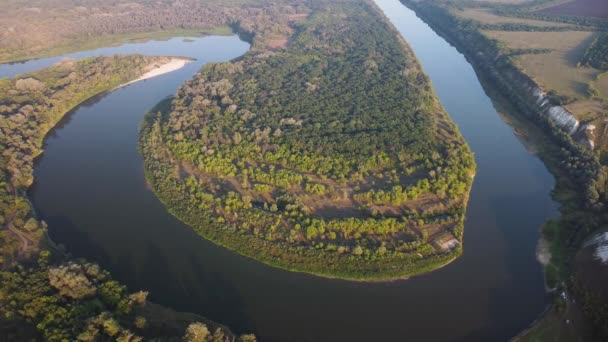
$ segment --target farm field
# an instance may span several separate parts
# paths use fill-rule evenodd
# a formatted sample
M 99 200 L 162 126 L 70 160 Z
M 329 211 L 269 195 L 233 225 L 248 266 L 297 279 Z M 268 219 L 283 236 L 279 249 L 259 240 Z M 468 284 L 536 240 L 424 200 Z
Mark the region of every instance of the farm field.
M 608 18 L 608 1 L 602 0 L 574 0 L 576 1 L 567 2 L 543 9 L 539 11 L 543 13 L 564 15 L 587 16 L 591 17 Z
M 519 32 L 497 31 L 483 31 L 484 34 L 505 44 L 510 49 L 550 49 L 552 52 L 537 54 L 524 54 L 517 57 L 517 62 L 527 74 L 534 79 L 546 90 L 553 90 L 562 95 L 574 98 L 585 98 L 587 94 L 587 84 L 595 78 L 599 71 L 589 67 L 580 67 L 576 65 L 595 36 L 594 33 L 581 31 L 553 32 Z
M 574 25 L 555 21 L 535 19 L 497 14 L 496 5 L 472 6 L 461 8 L 449 8 L 452 13 L 460 18 L 473 20 L 483 25 L 497 25 L 491 29 L 480 30 L 485 36 L 498 42 L 504 53 L 513 54 L 513 61 L 547 93 L 552 93 L 562 99 L 562 104 L 580 120 L 590 120 L 596 127 L 595 146 L 604 146 L 604 139 L 600 136 L 604 126 L 604 114 L 608 108 L 606 101 L 608 97 L 608 80 L 604 77 L 599 77 L 603 71 L 586 64 L 583 57 L 600 34 L 591 29 L 568 30 Z M 499 26 L 504 24 L 527 25 L 504 30 Z
M 603 150 L 608 142 L 605 136 L 605 114 L 608 109 L 608 77 L 599 77 L 603 71 L 584 65 L 580 65 L 581 59 L 597 35 L 597 33 L 584 31 L 540 32 L 482 31 L 485 35 L 502 43 L 506 48 L 514 50 L 523 50 L 546 49 L 551 51 L 544 53 L 536 53 L 522 54 L 515 57 L 515 62 L 526 74 L 534 79 L 545 92 L 552 92 L 566 99 L 566 108 L 580 120 L 590 121 L 596 128 L 593 138 L 595 146 Z
M 464 18 L 478 21 L 485 24 L 497 24 L 512 23 L 529 25 L 543 27 L 564 27 L 569 26 L 568 24 L 538 20 L 509 17 L 502 16 L 492 13 L 490 9 L 480 8 L 467 8 L 463 9 L 458 9 L 454 10 L 454 14 Z
M 482 31 L 486 36 L 496 40 L 511 51 L 539 50 L 548 49 L 547 53 L 526 53 L 515 56 L 515 63 L 547 93 L 551 92 L 564 99 L 565 107 L 579 120 L 583 120 L 594 125 L 595 129 L 591 137 L 596 148 L 604 151 L 608 142 L 606 138 L 606 112 L 608 108 L 608 78 L 600 76 L 603 71 L 580 63 L 583 56 L 598 34 L 594 32 L 586 31 L 540 32 L 497 31 Z

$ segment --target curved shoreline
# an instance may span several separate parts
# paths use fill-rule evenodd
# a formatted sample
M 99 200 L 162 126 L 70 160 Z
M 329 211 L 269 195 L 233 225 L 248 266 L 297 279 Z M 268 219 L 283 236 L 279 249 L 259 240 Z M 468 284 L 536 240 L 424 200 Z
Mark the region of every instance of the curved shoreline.
M 559 150 L 567 149 L 579 159 L 589 158 L 591 165 L 590 170 L 603 167 L 593 154 L 593 140 L 576 138 L 576 133 L 587 127 L 582 123 L 572 130 L 551 115 L 551 110 L 545 111 L 547 100 L 540 97 L 535 101 L 534 96 L 538 96 L 540 89 L 539 85 L 517 66 L 512 64 L 507 64 L 508 70 L 497 68 L 494 56 L 500 57 L 500 51 L 486 42 L 479 42 L 470 37 L 479 34 L 479 30 L 456 26 L 451 29 L 445 25 L 444 13 L 431 11 L 414 0 L 400 0 L 402 4 L 412 10 L 439 35 L 456 47 L 468 60 L 489 93 L 499 89 L 500 93 L 490 96 L 493 101 L 508 103 L 510 110 L 505 114 L 519 124 L 506 123 L 515 130 L 522 128 L 527 133 L 522 133 L 534 149 L 535 153 L 555 179 L 555 185 L 550 195 L 559 205 L 559 214 L 553 219 L 547 219 L 541 227 L 536 249 L 537 262 L 542 265 L 546 297 L 552 298 L 542 313 L 512 340 L 517 341 L 534 338 L 538 331 L 545 329 L 548 325 L 561 324 L 557 329 L 565 329 L 566 325 L 570 325 L 580 333 L 587 329 L 595 329 L 593 320 L 598 317 L 585 317 L 586 313 L 577 311 L 585 310 L 591 311 L 600 306 L 599 301 L 590 301 L 585 297 L 589 292 L 584 283 L 578 278 L 581 268 L 575 259 L 581 249 L 581 242 L 600 227 L 597 222 L 598 212 L 589 208 L 589 202 L 584 196 L 585 189 L 588 185 L 575 177 L 562 163 L 564 157 Z M 581 321 L 574 324 L 569 323 L 578 317 Z M 563 304 L 576 309 L 563 309 Z M 579 226 L 588 226 L 584 229 L 575 229 Z M 567 113 L 573 118 L 572 113 Z
M 399 227 L 395 231 L 367 228 L 352 232 L 354 239 L 347 228 L 333 228 L 333 237 L 324 236 L 326 222 L 332 222 L 333 217 L 314 217 L 308 212 L 291 214 L 281 209 L 280 213 L 270 214 L 267 206 L 266 212 L 247 206 L 236 208 L 233 219 L 221 216 L 220 209 L 213 210 L 211 205 L 196 202 L 187 195 L 180 193 L 185 177 L 178 176 L 173 178 L 172 168 L 179 169 L 179 162 L 171 162 L 180 156 L 170 156 L 175 152 L 162 141 L 171 141 L 153 129 L 157 123 L 161 126 L 167 123 L 162 118 L 172 116 L 189 118 L 187 111 L 199 113 L 196 107 L 187 108 L 178 102 L 173 107 L 184 108 L 184 114 L 173 110 L 170 115 L 160 115 L 158 120 L 152 124 L 144 118 L 144 128 L 140 133 L 140 150 L 144 157 L 144 164 L 148 183 L 171 214 L 190 226 L 201 236 L 232 251 L 272 266 L 291 271 L 307 273 L 323 277 L 357 281 L 372 281 L 381 282 L 401 279 L 435 270 L 456 259 L 461 253 L 463 222 L 470 191 L 472 187 L 472 178 L 468 175 L 475 172 L 475 164 L 469 148 L 455 125 L 441 106 L 412 50 L 380 9 L 371 0 L 364 0 L 355 7 L 344 7 L 346 11 L 357 11 L 353 16 L 377 20 L 380 39 L 394 50 L 399 62 L 390 60 L 390 67 L 401 68 L 400 61 L 407 65 L 408 73 L 420 75 L 417 81 L 395 72 L 395 84 L 414 92 L 422 99 L 417 108 L 408 107 L 409 102 L 401 103 L 405 118 L 415 114 L 435 120 L 426 127 L 438 127 L 440 132 L 436 135 L 420 129 L 416 133 L 441 147 L 421 149 L 425 153 L 446 148 L 446 158 L 452 160 L 446 164 L 427 161 L 426 170 L 446 168 L 445 173 L 435 177 L 435 171 L 425 181 L 445 185 L 443 189 L 435 189 L 430 184 L 427 188 L 408 192 L 409 199 L 393 200 L 398 204 L 377 203 L 356 198 L 367 193 L 361 192 L 352 195 L 353 203 L 346 206 L 350 209 L 369 206 L 369 212 L 374 205 L 391 207 L 379 217 L 369 214 L 341 217 L 335 220 L 346 227 L 356 226 L 357 222 L 348 221 L 352 218 L 373 226 L 378 221 L 377 228 L 385 222 L 378 218 L 398 221 Z M 322 221 L 319 240 L 300 232 L 317 229 L 310 222 L 310 217 Z M 255 68 L 259 63 L 250 63 L 251 57 L 241 67 L 246 75 L 256 75 Z M 417 197 L 429 194 L 434 210 L 415 203 Z M 226 95 L 234 98 L 232 115 L 239 107 L 246 108 L 246 102 L 239 102 L 236 96 L 226 90 Z M 226 162 L 232 167 L 248 160 L 242 155 L 236 155 Z M 303 117 L 310 118 L 311 122 L 322 122 L 323 116 L 316 113 L 311 113 L 303 111 Z M 387 99 L 375 98 L 371 105 L 387 113 L 393 113 L 380 105 Z M 401 168 L 392 172 L 403 172 L 403 178 L 398 178 L 393 185 L 406 186 L 407 182 L 403 180 L 408 177 Z M 272 101 L 285 101 L 284 106 L 301 101 L 288 98 L 294 94 L 290 94 Z M 189 192 L 209 196 L 216 191 L 201 188 Z M 248 182 L 267 183 L 273 192 L 281 186 L 246 177 Z M 256 196 L 263 192 L 272 192 L 267 190 L 252 194 L 241 189 L 235 191 L 244 196 Z M 304 181 L 300 180 L 294 187 L 298 190 L 287 189 L 288 194 L 297 194 Z M 442 245 L 442 239 L 458 242 L 458 247 Z M 378 145 L 376 153 L 391 151 L 385 145 Z M 315 57 L 325 61 L 333 61 L 331 54 Z M 411 208 L 422 211 L 421 218 L 408 212 Z M 330 93 L 338 85 L 322 83 Z M 271 197 L 265 205 L 276 207 L 275 198 Z M 370 191 L 391 191 L 384 188 L 372 186 Z M 372 172 L 362 171 L 365 177 L 373 181 Z M 219 178 L 235 176 L 211 174 L 206 176 Z M 219 75 L 228 82 L 232 73 Z M 346 157 L 337 153 L 323 158 Z M 248 222 L 237 222 L 238 217 L 247 217 Z M 251 111 L 265 111 L 264 104 Z M 283 219 L 283 215 L 298 217 L 292 220 Z M 181 89 L 173 102 L 180 100 L 180 94 L 185 92 Z M 316 177 L 315 171 L 303 171 L 295 168 L 297 173 L 312 172 Z M 221 204 L 224 199 L 220 196 L 214 201 Z M 234 84 L 248 83 L 239 78 Z M 193 153 L 198 153 L 200 147 L 192 147 Z M 297 49 L 297 42 L 286 49 Z M 299 82 L 287 77 L 284 82 Z M 331 105 L 320 110 L 332 111 Z M 279 233 L 275 236 L 274 231 L 280 224 Z M 199 179 L 197 185 L 208 184 Z M 417 117 L 417 124 L 426 121 Z M 264 163 L 262 156 L 255 163 Z M 357 139 L 353 133 L 347 139 Z M 382 166 L 378 172 L 388 172 Z M 270 224 L 269 220 L 276 220 L 276 225 Z M 184 87 L 188 89 L 193 84 L 187 83 Z M 416 146 L 407 152 L 418 151 Z M 255 84 L 258 76 L 251 76 Z M 201 120 L 205 124 L 212 127 L 211 123 Z M 157 173 L 167 173 L 159 178 Z M 290 150 L 293 159 L 297 155 Z M 276 148 L 284 147 L 277 142 Z M 247 227 L 240 231 L 239 225 Z M 200 82 L 202 76 L 194 78 Z M 358 180 L 348 180 L 355 184 Z M 349 174 L 341 177 L 354 177 Z M 286 170 L 292 168 L 282 165 Z M 231 187 L 227 186 L 218 193 Z M 193 141 L 198 141 L 194 134 Z M 356 166 L 357 160 L 351 162 Z M 188 94 L 196 92 L 192 89 Z M 457 182 L 458 191 L 454 186 Z M 294 39 L 300 39 L 298 34 Z M 207 95 L 203 92 L 200 97 Z M 199 160 L 198 165 L 204 164 Z
M 50 133 L 64 120 L 73 112 L 77 110 L 84 103 L 94 98 L 121 88 L 136 82 L 158 76 L 175 71 L 182 68 L 193 59 L 185 58 L 172 58 L 170 61 L 160 66 L 154 67 L 154 63 L 150 64 L 153 69 L 145 73 L 136 79 L 117 86 L 110 89 L 104 89 L 82 99 L 67 109 L 61 114 L 59 119 L 52 125 L 46 129 L 41 138 L 37 143 L 39 146 L 38 150 L 33 155 L 34 166 L 44 154 L 45 141 Z M 56 247 L 58 246 L 48 233 L 47 229 L 40 240 L 55 251 L 62 253 L 65 257 L 65 251 Z M 41 219 L 32 203 L 30 192 L 35 183 L 35 177 L 33 181 L 24 192 L 23 197 L 29 202 L 33 216 L 37 219 Z M 25 237 L 17 234 L 17 231 L 12 229 L 12 223 L 8 223 L 9 230 L 22 239 Z M 27 250 L 27 244 L 24 243 L 23 250 L 24 254 Z M 24 242 L 30 242 L 25 239 Z
M 434 258 L 420 259 L 420 263 L 426 261 L 431 265 L 425 265 L 419 268 L 413 267 L 413 271 L 406 271 L 365 276 L 358 276 L 352 273 L 348 274 L 344 273 L 341 275 L 334 272 L 324 272 L 320 270 L 308 269 L 291 265 L 286 260 L 273 257 L 272 249 L 268 252 L 263 248 L 253 248 L 249 250 L 238 248 L 239 245 L 248 246 L 257 242 L 253 237 L 244 235 L 232 236 L 221 229 L 212 226 L 212 222 L 205 222 L 197 225 L 198 220 L 190 220 L 179 213 L 181 208 L 171 205 L 170 201 L 175 201 L 175 204 L 181 204 L 178 194 L 166 194 L 155 185 L 153 170 L 146 168 L 146 159 L 144 154 L 144 170 L 147 186 L 166 209 L 169 214 L 193 230 L 199 237 L 209 241 L 236 254 L 274 268 L 290 272 L 309 275 L 321 278 L 340 280 L 358 283 L 387 283 L 405 280 L 418 276 L 432 273 L 447 266 L 459 258 L 462 254 L 462 244 L 457 247 L 449 253 L 435 256 Z M 145 145 L 144 138 L 146 133 L 143 133 L 139 148 L 143 150 Z M 147 130 L 147 120 L 142 125 L 142 130 Z M 283 247 L 279 245 L 275 247 Z
M 25 330 L 42 339 L 57 338 L 73 340 L 80 338 L 86 329 L 72 322 L 102 319 L 100 314 L 121 316 L 120 323 L 113 321 L 113 325 L 118 333 L 134 336 L 129 330 L 135 328 L 138 334 L 154 334 L 181 337 L 189 324 L 199 322 L 233 340 L 239 338 L 229 328 L 198 315 L 181 314 L 153 304 L 145 306 L 147 293 L 141 291 L 133 302 L 126 288 L 97 266 L 72 257 L 55 246 L 48 233 L 47 225 L 37 214 L 28 198 L 34 182 L 38 179 L 34 172 L 36 157 L 43 155 L 45 142 L 50 132 L 61 126 L 61 122 L 83 104 L 92 99 L 97 99 L 117 88 L 117 84 L 125 81 L 124 85 L 150 78 L 179 69 L 188 62 L 184 59 L 136 55 L 122 55 L 118 56 L 71 60 L 4 80 L 8 96 L 3 97 L 3 104 L 13 105 L 25 97 L 36 108 L 32 116 L 33 129 L 22 135 L 18 129 L 3 131 L 6 136 L 22 137 L 26 145 L 16 152 L 21 159 L 20 169 L 25 178 L 11 181 L 3 193 L 2 201 L 21 203 L 19 210 L 15 214 L 6 212 L 3 218 L 6 222 L 5 233 L 15 235 L 15 242 L 8 246 L 15 249 L 3 249 L 2 257 L 11 256 L 10 264 L 2 262 L 2 269 L 12 280 L 3 279 L 2 292 L 15 294 L 15 299 L 3 298 L 2 303 L 8 322 L 2 330 L 7 336 L 20 337 Z M 75 266 L 81 269 L 91 266 L 95 271 L 78 274 L 91 290 L 84 295 L 70 296 L 62 292 L 61 286 L 53 283 L 52 270 Z M 46 309 L 37 306 L 25 314 L 20 311 L 12 311 L 11 307 L 25 307 L 38 300 L 43 293 L 49 301 Z M 23 88 L 19 87 L 21 80 L 36 82 L 46 81 L 47 87 L 40 87 L 23 95 Z M 48 312 L 52 313 L 78 310 L 80 312 L 66 314 L 51 322 L 40 323 Z M 103 297 L 102 288 L 108 284 L 117 289 L 111 300 Z M 146 322 L 145 326 L 128 322 L 124 318 L 131 314 L 136 315 Z M 18 173 L 4 165 L 7 178 Z M 23 276 L 36 281 L 25 280 L 21 283 L 15 282 Z M 86 304 L 89 299 L 96 302 L 93 309 Z M 126 305 L 125 309 L 118 309 L 118 301 Z M 2 143 L 9 146 L 14 140 L 7 139 Z M 2 113 L 15 113 L 10 107 Z M 155 320 L 161 313 L 165 315 L 161 320 Z M 64 78 L 66 74 L 70 75 L 68 81 Z M 22 246 L 17 250 L 19 239 Z M 37 259 L 38 263 L 31 262 Z
M 151 65 L 152 69 L 148 71 L 138 78 L 123 84 L 122 84 L 110 91 L 115 90 L 137 82 L 145 80 L 178 70 L 184 67 L 188 63 L 192 62 L 192 59 L 179 57 L 172 57 L 170 61 L 160 65 Z
M 488 327 L 490 336 L 502 336 L 494 340 L 507 340 L 503 333 L 505 327 L 494 327 L 494 320 L 469 317 L 468 312 L 490 313 L 495 318 L 508 318 L 502 311 L 517 307 L 524 310 L 517 316 L 525 315 L 526 307 L 534 306 L 525 299 L 528 292 L 518 293 L 524 303 L 522 308 L 505 293 L 507 300 L 496 298 L 493 309 L 476 300 L 491 294 L 482 289 L 463 293 L 460 289 L 467 289 L 471 283 L 491 287 L 497 285 L 492 280 L 510 273 L 500 262 L 508 256 L 511 261 L 513 256 L 492 249 L 491 255 L 481 256 L 490 268 L 475 267 L 480 245 L 488 243 L 491 248 L 506 242 L 500 229 L 508 228 L 508 223 L 498 226 L 475 213 L 479 208 L 480 190 L 489 184 L 484 182 L 486 173 L 480 172 L 477 182 L 467 225 L 467 252 L 447 269 L 403 281 L 385 283 L 346 282 L 279 270 L 251 260 L 202 239 L 172 217 L 162 220 L 167 215 L 161 204 L 154 206 L 162 215 L 148 212 L 149 216 L 160 219 L 157 227 L 153 221 L 138 221 L 147 212 L 145 207 L 141 211 L 125 206 L 120 209 L 133 209 L 138 217 L 129 223 L 146 222 L 140 225 L 100 220 L 101 224 L 91 226 L 102 229 L 105 224 L 116 224 L 117 229 L 108 229 L 107 236 L 117 239 L 109 242 L 91 234 L 91 241 L 64 240 L 57 234 L 56 239 L 67 244 L 69 251 L 74 242 L 75 254 L 98 261 L 95 246 L 106 249 L 109 257 L 138 256 L 143 247 L 154 246 L 160 254 L 169 258 L 167 265 L 157 262 L 152 265 L 134 258 L 131 264 L 107 262 L 109 268 L 134 288 L 140 286 L 133 278 L 137 271 L 148 271 L 162 277 L 150 282 L 150 290 L 156 297 L 157 302 L 184 311 L 194 311 L 241 330 L 253 326 L 260 337 L 272 340 L 289 340 L 289 334 L 298 335 L 299 340 L 315 340 L 314 331 L 327 331 L 327 340 L 372 340 L 371 329 L 385 340 L 401 340 L 406 336 L 421 339 L 432 337 L 436 340 L 465 336 L 482 327 Z M 50 137 L 47 164 L 40 171 L 48 176 L 57 173 L 49 168 L 62 155 L 61 148 L 62 144 L 76 145 L 81 139 L 71 137 L 82 125 L 91 124 L 97 116 L 76 114 L 70 125 L 75 131 L 67 128 L 61 137 Z M 147 84 L 126 88 L 103 100 L 120 106 L 120 101 L 135 99 L 134 94 L 146 93 Z M 423 331 L 427 323 L 439 320 L 450 321 L 454 316 L 463 321 L 438 331 Z M 69 203 L 58 208 L 80 226 L 88 227 L 88 222 L 71 213 L 70 208 L 78 209 L 83 207 Z M 62 200 L 57 196 L 47 197 L 44 190 L 39 190 L 40 209 L 53 216 L 54 209 L 45 207 L 46 201 Z M 194 297 L 192 291 L 207 288 L 224 300 Z M 507 142 L 515 141 L 518 153 L 525 161 L 530 160 L 509 132 Z M 185 284 L 168 284 L 165 279 L 187 279 Z M 504 128 L 509 129 L 494 115 L 484 115 Z M 358 313 L 361 309 L 377 313 L 368 318 Z M 75 172 L 66 172 L 67 189 L 71 178 L 79 174 Z M 417 308 L 429 306 L 437 313 L 420 312 Z M 455 116 L 474 110 L 479 104 L 471 102 L 471 106 Z M 117 124 L 124 126 L 125 112 L 118 115 Z M 337 317 L 349 323 L 332 325 L 331 320 Z M 440 94 L 443 82 L 439 78 L 434 81 Z M 101 104 L 95 115 L 104 115 L 105 106 Z M 298 312 L 298 317 L 283 314 L 283 310 Z M 227 308 L 236 308 L 235 315 L 225 313 Z M 141 174 L 141 164 L 135 163 L 137 176 Z M 92 129 L 103 132 L 101 142 L 111 131 Z M 95 187 L 82 187 L 78 191 L 91 191 Z M 146 104 L 141 112 L 153 107 L 154 103 Z M 525 281 L 530 279 L 516 275 L 514 279 Z M 164 78 L 149 82 L 165 84 Z M 137 113 L 138 122 L 130 126 L 131 131 L 142 118 Z M 326 309 L 318 313 L 318 305 L 325 305 Z M 135 152 L 124 156 L 138 157 L 139 153 Z M 449 98 L 445 102 L 452 115 Z M 471 129 L 461 125 L 461 129 L 466 133 Z M 147 190 L 147 194 L 156 201 L 156 197 Z M 90 249 L 84 252 L 76 244 Z M 46 187 L 56 192 L 57 186 Z M 136 241 L 122 242 L 127 237 Z M 479 242 L 479 237 L 491 239 Z M 425 298 L 437 299 L 425 303 Z M 509 337 L 517 333 L 508 330 Z M 122 96 L 118 93 L 126 93 L 134 95 Z M 89 148 L 96 144 L 83 144 Z M 181 78 L 185 73 L 175 73 Z M 506 290 L 500 284 L 498 290 Z M 121 171 L 118 175 L 129 176 Z M 127 145 L 131 151 L 135 146 Z M 425 61 L 422 52 L 420 60 Z M 139 181 L 137 187 L 144 187 Z M 83 182 L 90 177 L 82 177 Z

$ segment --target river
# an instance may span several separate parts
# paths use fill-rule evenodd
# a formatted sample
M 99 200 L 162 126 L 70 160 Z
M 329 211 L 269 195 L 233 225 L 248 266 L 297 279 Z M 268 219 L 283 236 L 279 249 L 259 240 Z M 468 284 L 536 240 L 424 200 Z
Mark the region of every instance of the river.
M 240 256 L 204 240 L 169 214 L 146 186 L 141 157 L 137 150 L 137 128 L 146 111 L 171 94 L 206 62 L 230 60 L 246 52 L 249 46 L 235 36 L 195 38 L 189 43 L 180 38 L 100 49 L 69 55 L 76 57 L 103 54 L 139 52 L 149 54 L 189 56 L 198 59 L 178 71 L 124 87 L 86 102 L 70 114 L 46 139 L 45 152 L 35 165 L 36 182 L 30 193 L 39 215 L 50 224 L 51 237 L 74 255 L 98 262 L 132 290 L 147 289 L 152 300 L 182 311 L 191 311 L 228 325 L 238 332 L 253 332 L 263 341 L 502 341 L 514 336 L 540 314 L 546 303 L 541 267 L 535 260 L 535 249 L 541 223 L 558 212 L 549 195 L 555 181 L 537 157 L 530 154 L 508 125 L 503 122 L 467 60 L 397 0 L 376 0 L 413 49 L 431 80 L 441 101 L 474 151 L 478 167 L 466 220 L 463 257 L 443 269 L 408 280 L 385 283 L 359 283 L 327 279 L 275 269 Z M 10 76 L 49 65 L 61 57 L 0 66 L 0 77 Z

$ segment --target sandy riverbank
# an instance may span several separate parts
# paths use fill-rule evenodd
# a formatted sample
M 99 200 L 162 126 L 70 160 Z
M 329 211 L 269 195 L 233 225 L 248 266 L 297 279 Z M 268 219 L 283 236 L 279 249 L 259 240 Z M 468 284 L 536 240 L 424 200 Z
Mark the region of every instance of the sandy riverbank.
M 193 60 L 182 58 L 171 58 L 168 62 L 158 65 L 152 65 L 150 70 L 143 74 L 143 75 L 136 79 L 121 85 L 117 88 L 123 87 L 133 83 L 137 82 L 151 78 L 180 69 Z

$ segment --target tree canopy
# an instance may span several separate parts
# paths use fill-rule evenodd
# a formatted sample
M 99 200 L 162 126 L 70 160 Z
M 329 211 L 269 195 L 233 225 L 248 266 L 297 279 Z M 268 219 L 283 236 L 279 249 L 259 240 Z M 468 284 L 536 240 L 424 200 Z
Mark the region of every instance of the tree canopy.
M 180 88 L 174 98 L 160 114 L 150 114 L 142 134 L 142 147 L 149 181 L 172 211 L 197 229 L 202 235 L 247 255 L 281 267 L 331 276 L 360 277 L 381 277 L 414 272 L 412 265 L 404 266 L 403 258 L 441 259 L 459 252 L 441 248 L 443 239 L 461 239 L 463 217 L 475 167 L 473 157 L 457 129 L 440 106 L 426 77 L 408 47 L 372 4 L 362 1 L 310 2 L 307 17 L 289 22 L 292 33 L 284 46 L 252 51 L 237 61 L 207 65 L 195 77 Z

